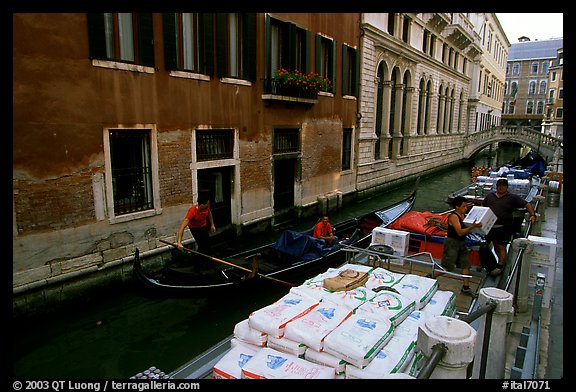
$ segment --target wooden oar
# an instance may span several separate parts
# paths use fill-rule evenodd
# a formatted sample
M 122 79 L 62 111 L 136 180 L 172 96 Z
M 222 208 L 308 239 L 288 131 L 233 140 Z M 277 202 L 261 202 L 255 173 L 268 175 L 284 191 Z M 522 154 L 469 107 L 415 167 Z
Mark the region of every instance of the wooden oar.
M 233 263 L 228 262 L 199 252 L 185 247 L 183 247 L 183 250 L 208 258 L 214 261 L 228 265 L 242 270 L 252 274 L 256 271 L 255 270 L 251 270 Z M 257 276 L 277 282 L 288 287 L 294 287 L 295 285 L 291 283 L 282 280 L 267 276 L 263 274 L 256 272 Z M 172 246 L 178 248 L 177 244 L 172 243 L 159 238 L 159 241 Z

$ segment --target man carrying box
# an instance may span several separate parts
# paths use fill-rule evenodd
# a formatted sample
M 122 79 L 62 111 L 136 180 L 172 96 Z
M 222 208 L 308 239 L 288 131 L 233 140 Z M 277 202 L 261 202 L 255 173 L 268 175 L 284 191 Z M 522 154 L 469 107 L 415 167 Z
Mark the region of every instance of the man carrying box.
M 513 224 L 513 210 L 516 208 L 526 208 L 530 215 L 530 222 L 534 223 L 535 219 L 535 211 L 532 205 L 516 194 L 508 192 L 508 183 L 507 179 L 501 178 L 496 182 L 496 190 L 486 195 L 483 201 L 483 206 L 489 207 L 496 216 L 497 220 L 492 228 L 486 236 L 486 241 L 493 243 L 495 251 L 499 261 L 498 269 L 503 269 L 505 265 L 507 256 L 507 245 L 511 239 L 514 233 Z

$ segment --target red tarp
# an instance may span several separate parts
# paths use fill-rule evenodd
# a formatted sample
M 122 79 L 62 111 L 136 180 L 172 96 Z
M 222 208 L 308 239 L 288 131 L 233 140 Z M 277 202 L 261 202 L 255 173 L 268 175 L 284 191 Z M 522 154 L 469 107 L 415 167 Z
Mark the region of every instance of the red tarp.
M 407 231 L 421 234 L 429 236 L 433 235 L 440 236 L 446 236 L 447 234 L 448 219 L 449 213 L 438 214 L 426 211 L 425 212 L 409 211 L 387 227 L 391 229 Z

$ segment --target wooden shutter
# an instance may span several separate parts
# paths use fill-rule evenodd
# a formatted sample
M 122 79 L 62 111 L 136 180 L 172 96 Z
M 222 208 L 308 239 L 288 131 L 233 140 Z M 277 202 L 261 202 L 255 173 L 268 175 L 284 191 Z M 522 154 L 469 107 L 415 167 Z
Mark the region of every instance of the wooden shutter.
M 242 55 L 243 67 L 243 78 L 252 82 L 256 81 L 256 38 L 257 40 L 256 30 L 257 22 L 255 13 L 247 13 L 243 15 L 243 51 Z
M 164 58 L 165 68 L 168 70 L 173 70 L 178 68 L 177 59 L 177 52 L 176 29 L 176 13 L 163 13 L 163 32 Z
M 106 51 L 105 32 L 104 17 L 104 13 L 86 13 L 87 18 L 87 22 L 89 43 L 89 59 L 107 59 Z
M 137 14 L 138 22 L 138 43 L 139 63 L 146 66 L 155 67 L 154 47 L 153 26 L 152 13 L 141 13 Z

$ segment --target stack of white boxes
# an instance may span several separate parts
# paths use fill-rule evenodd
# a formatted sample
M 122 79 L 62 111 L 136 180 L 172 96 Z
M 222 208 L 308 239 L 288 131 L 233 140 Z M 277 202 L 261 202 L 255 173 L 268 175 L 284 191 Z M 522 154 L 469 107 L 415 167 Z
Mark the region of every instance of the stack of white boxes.
M 408 252 L 410 233 L 405 231 L 389 229 L 387 228 L 377 227 L 372 230 L 372 238 L 370 246 L 377 245 L 385 245 L 393 247 L 395 256 L 407 256 Z M 390 258 L 390 263 L 401 265 L 405 264 L 403 259 Z
M 542 307 L 549 308 L 551 299 L 552 289 L 554 283 L 556 260 L 556 239 L 529 235 L 528 239 L 532 245 L 530 250 L 525 254 L 529 262 L 524 264 L 529 268 L 528 273 L 528 303 L 532 306 L 534 299 L 536 280 L 537 274 L 541 273 L 545 275 L 544 295 L 542 301 Z

